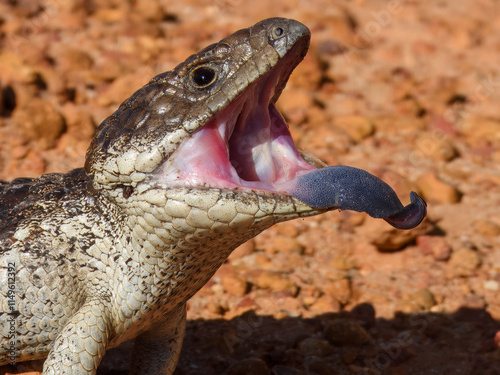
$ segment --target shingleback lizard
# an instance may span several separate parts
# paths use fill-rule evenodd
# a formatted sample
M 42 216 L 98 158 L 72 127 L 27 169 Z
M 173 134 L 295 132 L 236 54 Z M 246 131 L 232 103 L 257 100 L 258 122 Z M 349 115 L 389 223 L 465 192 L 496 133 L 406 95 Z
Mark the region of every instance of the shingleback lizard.
M 339 166 L 318 169 L 310 159 L 301 157 L 275 104 L 291 73 L 307 52 L 310 36 L 309 30 L 297 21 L 273 17 L 237 32 L 190 57 L 171 71 L 158 75 L 124 102 L 117 111 L 101 124 L 87 152 L 85 166 L 63 174 L 45 174 L 36 179 L 22 178 L 0 184 L 0 366 L 46 357 L 43 374 L 94 374 L 106 350 L 135 338 L 131 370 L 133 374 L 172 374 L 180 353 L 185 327 L 186 301 L 202 287 L 237 246 L 278 222 L 319 214 L 334 209 L 350 209 L 381 217 L 396 227 L 409 228 L 418 225 L 426 213 L 425 202 L 413 192 L 411 205 L 403 207 L 390 187 L 375 177 L 359 169 Z

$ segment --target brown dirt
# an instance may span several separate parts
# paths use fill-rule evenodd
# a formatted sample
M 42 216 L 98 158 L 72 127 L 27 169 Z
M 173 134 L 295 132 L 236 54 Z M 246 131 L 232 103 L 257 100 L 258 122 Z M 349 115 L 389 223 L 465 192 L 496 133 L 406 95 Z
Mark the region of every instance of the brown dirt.
M 294 74 L 279 103 L 291 126 L 296 143 L 330 164 L 344 164 L 364 168 L 389 182 L 407 204 L 410 188 L 419 192 L 428 200 L 429 218 L 420 228 L 407 232 L 393 230 L 385 223 L 357 213 L 337 212 L 276 226 L 238 249 L 207 285 L 189 303 L 189 320 L 182 356 L 175 374 L 271 374 L 275 375 L 326 374 L 416 375 L 421 374 L 500 374 L 500 128 L 500 14 L 496 0 L 423 2 L 398 0 L 344 1 L 323 0 L 270 2 L 262 1 L 220 0 L 175 2 L 146 0 L 134 2 L 114 0 L 0 1 L 0 179 L 64 171 L 83 165 L 84 155 L 96 125 L 113 112 L 119 103 L 157 73 L 170 69 L 190 54 L 236 30 L 273 15 L 299 19 L 312 30 L 312 45 L 308 56 Z M 126 373 L 129 345 L 109 352 L 100 369 L 99 374 Z M 16 372 L 27 371 L 38 364 L 19 364 Z M 0 373 L 14 370 L 5 366 Z

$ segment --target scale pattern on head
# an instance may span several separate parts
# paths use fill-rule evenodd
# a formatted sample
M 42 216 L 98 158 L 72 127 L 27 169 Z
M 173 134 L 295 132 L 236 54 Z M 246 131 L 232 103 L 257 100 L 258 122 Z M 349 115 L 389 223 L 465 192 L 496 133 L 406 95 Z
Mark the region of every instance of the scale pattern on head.
M 124 102 L 115 113 L 101 124 L 87 152 L 85 167 L 86 173 L 92 177 L 93 188 L 97 190 L 107 190 L 122 186 L 135 186 L 142 181 L 173 153 L 182 141 L 204 125 L 216 114 L 227 106 L 254 81 L 272 69 L 280 58 L 298 43 L 303 45 L 293 50 L 299 55 L 294 58 L 299 64 L 306 52 L 309 42 L 309 30 L 297 21 L 286 19 L 275 18 L 262 21 L 250 28 L 241 30 L 193 55 L 171 71 L 158 75 Z M 282 71 L 284 85 L 296 64 Z M 283 87 L 277 87 L 274 97 L 278 97 Z

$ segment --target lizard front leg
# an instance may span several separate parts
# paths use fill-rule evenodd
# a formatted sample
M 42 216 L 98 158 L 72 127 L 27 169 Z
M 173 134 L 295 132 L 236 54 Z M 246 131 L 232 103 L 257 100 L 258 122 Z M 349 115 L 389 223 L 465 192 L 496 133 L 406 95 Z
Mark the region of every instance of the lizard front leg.
M 186 305 L 183 304 L 165 317 L 162 322 L 149 331 L 145 332 L 136 338 L 134 348 L 130 375 L 139 375 L 137 374 L 152 375 L 158 374 L 167 375 L 171 375 L 174 371 L 180 355 L 185 329 L 186 317 Z
M 49 353 L 48 357 L 43 366 L 43 375 L 76 374 L 95 374 L 98 366 L 105 353 L 106 346 L 108 342 L 110 333 L 110 320 L 106 301 L 99 299 L 94 299 L 85 303 L 70 319 L 56 338 L 53 349 Z

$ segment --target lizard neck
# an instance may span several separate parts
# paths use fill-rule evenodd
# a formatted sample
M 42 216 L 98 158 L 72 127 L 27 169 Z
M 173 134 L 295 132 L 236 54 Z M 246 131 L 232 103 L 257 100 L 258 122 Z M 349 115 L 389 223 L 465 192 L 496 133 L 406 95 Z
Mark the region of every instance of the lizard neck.
M 183 303 L 201 288 L 222 264 L 234 248 L 278 222 L 314 214 L 310 211 L 291 213 L 289 207 L 293 205 L 293 198 L 259 195 L 252 192 L 238 192 L 216 189 L 201 190 L 184 188 L 172 189 L 157 187 L 139 188 L 129 198 L 116 197 L 115 201 L 123 208 L 127 231 L 121 238 L 123 255 L 120 260 L 123 264 L 123 270 L 128 269 L 130 281 L 141 290 L 167 302 Z M 135 267 L 131 267 L 132 261 Z
M 234 248 L 277 222 L 289 217 L 280 214 L 275 197 L 263 197 L 250 193 L 244 194 L 214 189 L 201 190 L 149 188 L 136 190 L 131 196 L 124 198 L 121 194 L 113 199 L 123 213 L 122 233 L 118 239 L 115 247 L 121 254 L 114 265 L 114 276 L 110 278 L 112 292 L 119 302 L 115 304 L 115 321 L 120 322 L 116 327 L 116 334 L 119 340 L 126 340 L 121 335 L 136 324 L 143 328 L 158 317 L 167 315 L 170 311 L 183 304 L 197 292 L 212 276 L 225 260 Z

